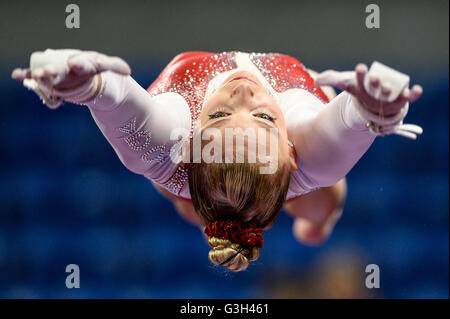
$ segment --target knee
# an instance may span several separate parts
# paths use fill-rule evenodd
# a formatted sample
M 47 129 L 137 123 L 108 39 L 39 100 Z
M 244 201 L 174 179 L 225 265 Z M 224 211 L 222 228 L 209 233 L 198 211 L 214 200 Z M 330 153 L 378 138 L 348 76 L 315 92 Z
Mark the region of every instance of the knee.
M 324 243 L 330 236 L 337 222 L 340 218 L 342 214 L 342 209 L 335 209 L 324 222 L 320 223 L 315 223 L 310 220 L 303 218 L 295 218 L 293 226 L 293 233 L 295 238 L 300 242 L 306 245 L 313 246 L 317 246 Z
M 293 226 L 293 233 L 296 240 L 303 244 L 310 246 L 317 246 L 324 243 L 329 236 L 325 233 L 324 227 L 315 225 L 309 221 L 305 219 L 299 218 L 295 218 Z

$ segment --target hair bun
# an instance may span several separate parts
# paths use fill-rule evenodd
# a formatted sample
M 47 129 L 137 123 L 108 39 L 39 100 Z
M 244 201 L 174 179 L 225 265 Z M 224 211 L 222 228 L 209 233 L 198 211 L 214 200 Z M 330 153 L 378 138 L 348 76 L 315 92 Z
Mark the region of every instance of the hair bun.
M 221 221 L 217 220 L 212 222 L 209 222 L 204 231 L 208 237 L 214 237 L 231 240 L 232 242 L 240 244 L 246 247 L 252 247 L 263 248 L 263 243 L 262 228 L 258 227 L 253 223 L 246 223 L 240 220 L 231 220 Z
M 227 268 L 232 271 L 236 272 L 246 270 L 250 262 L 256 260 L 259 256 L 259 249 L 255 247 L 249 248 L 245 248 L 239 244 L 234 243 L 227 239 L 222 239 L 215 237 L 210 237 L 208 240 L 209 245 L 213 248 L 209 252 L 209 258 L 212 263 L 216 265 L 221 265 Z M 242 251 L 239 253 L 237 252 Z M 231 259 L 228 261 L 226 260 Z

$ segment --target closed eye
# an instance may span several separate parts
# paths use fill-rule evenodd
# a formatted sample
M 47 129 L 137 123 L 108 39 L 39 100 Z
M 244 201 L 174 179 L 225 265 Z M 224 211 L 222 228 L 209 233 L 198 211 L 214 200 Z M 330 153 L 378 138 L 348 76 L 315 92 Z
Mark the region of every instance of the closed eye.
M 267 114 L 263 113 L 259 113 L 254 115 L 257 117 L 258 117 L 271 121 L 271 122 L 275 122 L 276 118 L 273 117 Z
M 208 115 L 210 119 L 220 118 L 221 117 L 225 117 L 230 115 L 231 114 L 226 112 L 220 111 L 218 112 L 214 112 L 216 113 L 210 114 Z

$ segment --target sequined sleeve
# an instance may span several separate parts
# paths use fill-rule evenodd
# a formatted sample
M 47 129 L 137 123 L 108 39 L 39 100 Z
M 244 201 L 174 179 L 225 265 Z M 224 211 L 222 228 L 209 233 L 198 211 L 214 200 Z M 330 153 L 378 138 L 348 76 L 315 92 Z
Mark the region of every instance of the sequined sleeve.
M 365 153 L 373 142 L 375 138 L 365 126 L 365 122 L 359 114 L 354 103 L 358 103 L 349 93 L 344 91 L 328 103 L 318 107 L 318 112 L 313 112 L 305 105 L 313 101 L 298 100 L 296 106 L 290 109 L 286 116 L 289 135 L 293 140 L 297 156 L 298 171 L 292 174 L 292 193 L 303 193 L 321 187 L 333 185 L 345 176 Z
M 110 72 L 103 72 L 102 77 L 102 86 L 99 93 L 95 99 L 87 103 L 90 111 L 96 123 L 101 131 L 113 148 L 121 161 L 127 168 L 136 173 L 141 174 L 158 183 L 163 183 L 172 175 L 178 166 L 173 153 L 178 153 L 181 141 L 172 135 L 175 130 L 189 132 L 191 121 L 189 107 L 181 96 L 172 92 L 152 96 L 133 79 L 129 76 L 123 76 Z

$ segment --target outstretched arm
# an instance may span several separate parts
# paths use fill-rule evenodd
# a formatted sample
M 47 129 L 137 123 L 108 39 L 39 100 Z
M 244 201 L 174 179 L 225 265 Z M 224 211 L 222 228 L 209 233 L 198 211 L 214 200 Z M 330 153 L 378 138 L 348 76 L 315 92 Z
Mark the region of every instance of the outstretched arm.
M 134 80 L 129 76 L 123 76 L 108 72 L 101 73 L 102 84 L 97 97 L 87 103 L 91 113 L 98 126 L 116 152 L 122 162 L 127 168 L 136 173 L 141 174 L 157 182 L 164 182 L 168 177 L 168 170 L 176 168 L 176 164 L 170 160 L 170 149 L 178 141 L 170 137 L 173 129 L 183 129 L 188 132 L 190 125 L 189 109 L 182 98 L 174 93 L 168 93 L 153 97 Z
M 415 101 L 421 94 L 422 90 L 420 86 L 415 86 L 410 90 L 406 87 L 391 103 L 387 99 L 395 88 L 395 84 L 388 81 L 383 75 L 370 77 L 369 85 L 374 89 L 381 88 L 381 95 L 374 97 L 369 93 L 364 85 L 367 69 L 366 65 L 357 65 L 355 72 L 346 72 L 326 71 L 316 77 L 316 84 L 335 86 L 344 91 L 332 100 L 315 116 L 308 119 L 297 121 L 291 131 L 295 132 L 293 139 L 298 159 L 299 169 L 296 173 L 296 177 L 307 191 L 319 187 L 330 186 L 336 183 L 344 177 L 364 154 L 373 142 L 376 136 L 394 133 L 409 137 L 414 137 L 422 132 L 417 126 L 403 124 L 402 120 L 406 115 L 409 103 Z
M 24 81 L 25 86 L 35 91 L 50 108 L 57 108 L 64 101 L 87 105 L 98 126 L 113 148 L 124 165 L 133 172 L 141 174 L 155 181 L 160 182 L 165 178 L 171 168 L 175 169 L 176 165 L 172 165 L 169 156 L 170 149 L 176 141 L 171 139 L 172 128 L 190 129 L 189 109 L 182 98 L 173 93 L 163 94 L 153 97 L 129 76 L 130 70 L 127 64 L 119 58 L 106 56 L 97 52 L 73 50 L 47 50 L 43 52 L 36 52 L 31 56 L 29 69 L 15 69 L 11 77 Z

